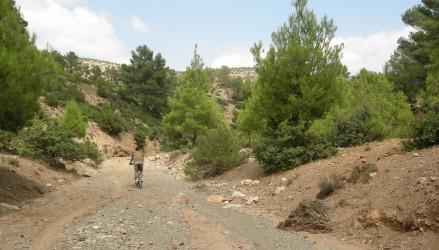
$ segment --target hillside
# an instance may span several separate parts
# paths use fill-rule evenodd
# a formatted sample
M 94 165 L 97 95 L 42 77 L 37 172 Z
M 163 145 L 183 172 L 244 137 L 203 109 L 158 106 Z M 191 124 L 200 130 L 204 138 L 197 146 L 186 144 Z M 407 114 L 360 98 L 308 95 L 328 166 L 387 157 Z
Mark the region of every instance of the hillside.
M 229 182 L 239 186 L 241 191 L 250 197 L 258 197 L 258 202 L 252 205 L 267 211 L 269 216 L 274 216 L 288 225 L 287 217 L 305 200 L 315 200 L 319 190 L 319 181 L 324 177 L 328 177 L 334 173 L 340 176 L 344 187 L 336 191 L 323 200 L 328 207 L 326 230 L 321 230 L 331 235 L 335 235 L 337 239 L 348 242 L 356 242 L 375 249 L 434 249 L 439 243 L 439 238 L 437 234 L 439 227 L 439 177 L 438 171 L 439 165 L 439 147 L 408 153 L 401 151 L 401 146 L 399 140 L 387 140 L 357 147 L 340 149 L 339 154 L 331 158 L 310 163 L 293 170 L 266 177 L 254 173 L 261 173 L 256 163 L 248 163 L 215 179 L 209 187 L 210 192 L 217 193 L 225 189 L 217 183 Z M 354 184 L 347 181 L 352 175 L 354 167 L 363 167 L 371 165 L 376 166 L 375 170 L 367 175 L 369 180 L 366 184 L 360 181 Z M 320 229 L 309 224 L 294 224 L 284 227 L 288 230 L 298 231 L 302 228 L 315 233 Z M 242 181 L 248 178 L 259 181 L 257 183 L 249 181 Z M 296 222 L 302 219 L 308 223 L 306 219 L 295 216 Z M 308 218 L 312 220 L 317 218 Z
M 349 148 L 340 148 L 338 154 L 328 159 L 312 162 L 292 170 L 265 177 L 261 167 L 251 156 L 246 163 L 217 177 L 197 183 L 191 183 L 183 172 L 184 163 L 187 159 L 187 154 L 174 157 L 160 151 L 158 143 L 148 142 L 145 154 L 159 163 L 173 175 L 176 181 L 182 181 L 197 188 L 210 196 L 210 200 L 220 203 L 225 208 L 233 207 L 241 212 L 256 216 L 267 218 L 277 224 L 280 230 L 300 232 L 303 237 L 314 241 L 317 249 L 329 249 L 326 244 L 339 246 L 331 249 L 345 249 L 343 244 L 368 249 L 434 249 L 439 243 L 439 172 L 438 147 L 408 153 L 402 151 L 400 141 L 392 139 Z M 102 165 L 97 167 L 87 160 L 79 162 L 63 162 L 63 168 L 52 168 L 33 160 L 3 153 L 0 157 L 0 215 L 5 217 L 40 206 L 47 196 L 69 188 L 84 177 L 99 178 L 98 173 L 105 170 Z M 89 121 L 86 138 L 96 143 L 108 160 L 119 162 L 129 156 L 134 146 L 133 136 L 126 132 L 114 137 L 104 134 L 96 123 Z M 331 180 L 331 175 L 337 177 L 338 182 L 342 187 L 323 199 L 316 201 L 322 179 Z M 89 105 L 97 106 L 106 100 L 98 95 L 95 85 L 77 84 Z M 231 122 L 234 106 L 229 91 L 216 85 L 213 95 L 227 102 L 226 115 Z M 255 71 L 248 69 L 232 69 L 232 74 L 252 78 Z M 42 101 L 44 110 L 56 117 L 62 113 L 62 109 L 45 106 Z M 107 67 L 104 62 L 89 61 L 90 65 L 96 62 L 99 67 Z M 17 227 L 24 226 L 23 221 L 16 221 Z
M 401 152 L 398 139 L 385 141 L 351 148 L 341 149 L 339 154 L 329 159 L 313 162 L 293 170 L 270 176 L 264 176 L 259 165 L 251 160 L 247 163 L 208 181 L 204 181 L 204 191 L 223 203 L 225 207 L 233 206 L 243 212 L 268 218 L 279 223 L 285 220 L 291 212 L 304 200 L 314 200 L 319 190 L 318 184 L 320 179 L 335 173 L 341 176 L 344 187 L 323 200 L 329 209 L 327 215 L 327 231 L 321 232 L 308 228 L 300 234 L 315 241 L 317 245 L 336 240 L 370 249 L 433 249 L 439 244 L 438 229 L 439 181 L 437 168 L 439 167 L 438 155 L 439 147 L 408 153 Z M 1 155 L 0 167 L 2 179 L 0 189 L 2 199 L 1 214 L 29 209 L 37 204 L 37 197 L 45 196 L 47 192 L 51 192 L 68 187 L 79 178 L 69 172 L 55 170 L 27 159 L 8 155 Z M 347 182 L 354 166 L 361 166 L 367 164 L 376 165 L 376 172 L 367 184 L 359 182 L 355 184 Z M 175 181 L 186 179 L 182 171 L 184 159 L 179 157 L 170 161 L 165 154 L 161 154 L 157 159 L 174 171 Z M 236 191 L 244 194 L 246 198 L 233 197 Z M 294 225 L 290 225 L 286 230 L 295 230 Z M 149 150 L 147 154 L 152 155 L 157 152 Z M 118 144 L 117 139 L 113 143 Z

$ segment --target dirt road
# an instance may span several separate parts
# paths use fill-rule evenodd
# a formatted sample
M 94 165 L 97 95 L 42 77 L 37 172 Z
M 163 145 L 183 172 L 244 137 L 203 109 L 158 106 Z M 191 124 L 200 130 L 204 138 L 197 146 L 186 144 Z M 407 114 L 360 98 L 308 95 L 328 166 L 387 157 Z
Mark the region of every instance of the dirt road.
M 106 161 L 94 177 L 81 179 L 30 203 L 19 211 L 6 214 L 0 218 L 0 249 L 314 249 L 315 245 L 310 240 L 291 233 L 276 229 L 276 222 L 252 213 L 244 212 L 242 208 L 224 208 L 222 203 L 209 202 L 205 193 L 195 188 L 193 183 L 186 182 L 176 177 L 169 167 L 150 160 L 146 160 L 144 188 L 140 190 L 133 186 L 131 167 L 127 165 L 128 158 L 115 158 Z

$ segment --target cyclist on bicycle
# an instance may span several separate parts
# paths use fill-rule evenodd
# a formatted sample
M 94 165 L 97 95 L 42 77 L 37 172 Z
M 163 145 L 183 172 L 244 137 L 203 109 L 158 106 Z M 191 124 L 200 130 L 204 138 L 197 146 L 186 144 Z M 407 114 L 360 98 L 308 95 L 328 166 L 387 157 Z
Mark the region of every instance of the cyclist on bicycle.
M 136 179 L 137 173 L 139 170 L 143 175 L 143 171 L 144 157 L 143 148 L 139 146 L 137 146 L 135 151 L 132 156 L 129 164 L 131 165 L 134 164 L 134 177 L 136 184 L 138 180 Z

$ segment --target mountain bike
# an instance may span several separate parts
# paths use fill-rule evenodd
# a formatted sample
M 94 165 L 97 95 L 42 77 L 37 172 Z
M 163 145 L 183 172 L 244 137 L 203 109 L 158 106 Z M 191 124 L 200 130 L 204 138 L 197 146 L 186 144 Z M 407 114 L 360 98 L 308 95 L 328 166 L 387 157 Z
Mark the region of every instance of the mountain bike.
M 142 174 L 140 170 L 137 172 L 136 179 L 136 183 L 135 183 L 137 187 L 139 187 L 140 190 L 142 187 L 143 182 L 142 178 Z
M 135 185 L 141 189 L 143 184 L 143 180 L 142 178 L 143 176 L 141 171 L 139 169 L 136 175 L 136 178 Z M 132 163 L 128 164 L 131 165 L 135 165 Z

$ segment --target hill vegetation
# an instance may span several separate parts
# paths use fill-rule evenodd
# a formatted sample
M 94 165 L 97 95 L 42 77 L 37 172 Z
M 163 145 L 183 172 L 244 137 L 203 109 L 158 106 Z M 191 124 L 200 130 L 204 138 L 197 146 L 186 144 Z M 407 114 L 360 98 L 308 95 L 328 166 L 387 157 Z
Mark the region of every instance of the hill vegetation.
M 387 138 L 402 138 L 406 149 L 421 148 L 439 144 L 439 72 L 438 7 L 435 1 L 426 0 L 403 13 L 402 20 L 408 25 L 416 28 L 407 39 L 401 37 L 398 48 L 386 64 L 384 74 L 363 70 L 352 76 L 341 62 L 342 45 L 331 44 L 336 31 L 335 23 L 326 16 L 318 20 L 312 10 L 307 9 L 307 0 L 293 0 L 294 11 L 272 36 L 272 43 L 264 54 L 261 43 L 257 43 L 251 48 L 256 64 L 255 69 L 206 68 L 195 46 L 193 59 L 184 72 L 177 72 L 167 66 L 164 58 L 145 45 L 140 45 L 133 51 L 130 63 L 121 65 L 90 59 L 81 59 L 73 50 L 63 55 L 54 49 L 38 50 L 35 45 L 36 37 L 27 33 L 27 23 L 22 17 L 13 0 L 6 0 L 0 4 L 0 29 L 2 33 L 0 49 L 0 150 L 40 159 L 56 166 L 60 159 L 75 160 L 91 159 L 97 164 L 103 160 L 103 154 L 86 135 L 87 127 L 94 122 L 108 134 L 114 136 L 126 132 L 134 135 L 136 143 L 143 145 L 148 140 L 159 141 L 162 149 L 181 152 L 194 151 L 194 156 L 186 171 L 192 178 L 202 178 L 219 174 L 241 163 L 244 158 L 239 148 L 250 147 L 267 174 L 288 170 L 309 162 L 336 154 L 339 147 L 347 147 Z

